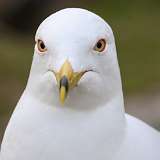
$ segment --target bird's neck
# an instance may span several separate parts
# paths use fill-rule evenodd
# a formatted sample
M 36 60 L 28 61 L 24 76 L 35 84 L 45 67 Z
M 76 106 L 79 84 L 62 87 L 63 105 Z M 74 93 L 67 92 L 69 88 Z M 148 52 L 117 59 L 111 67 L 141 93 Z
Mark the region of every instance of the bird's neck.
M 81 153 L 85 153 L 89 155 L 90 159 L 98 159 L 94 157 L 89 153 L 98 153 L 100 158 L 104 153 L 107 157 L 105 158 L 109 159 L 114 156 L 119 149 L 123 141 L 125 134 L 125 118 L 123 108 L 123 100 L 122 96 L 118 96 L 114 98 L 109 102 L 103 106 L 96 108 L 93 110 L 76 110 L 65 107 L 59 106 L 47 105 L 43 103 L 34 97 L 29 92 L 25 91 L 19 103 L 12 119 L 17 127 L 16 126 L 16 131 L 18 130 L 19 136 L 18 134 L 19 141 L 26 136 L 25 138 L 31 140 L 27 143 L 32 144 L 33 153 L 37 151 L 41 151 L 41 146 L 45 144 L 45 153 L 51 152 L 53 151 L 59 155 L 62 153 L 66 154 L 71 151 L 76 158 L 79 152 L 79 148 L 81 148 Z M 102 153 L 96 151 L 98 146 L 98 151 L 102 151 Z M 40 144 L 37 146 L 37 142 Z M 66 142 L 63 144 L 60 142 Z M 26 147 L 24 143 L 24 148 Z
M 104 123 L 107 129 L 108 128 L 112 129 L 117 131 L 117 128 L 119 131 L 119 127 L 122 128 L 125 126 L 125 114 L 124 110 L 123 97 L 122 93 L 121 93 L 114 97 L 108 102 L 102 106 L 92 109 L 77 109 L 75 105 L 75 110 L 74 108 L 70 108 L 66 106 L 56 106 L 49 104 L 51 103 L 45 104 L 47 103 L 43 103 L 37 98 L 33 97 L 33 95 L 26 91 L 25 91 L 21 99 L 22 102 L 27 100 L 27 106 L 21 106 L 25 108 L 25 107 L 29 108 L 26 110 L 31 110 L 27 113 L 31 112 L 32 114 L 35 110 L 36 112 L 32 115 L 39 115 L 39 117 L 43 116 L 46 117 L 50 116 L 54 118 L 60 119 L 65 117 L 67 119 L 72 119 L 72 122 L 80 121 L 84 119 L 93 120 L 93 123 L 95 123 L 99 121 L 99 123 Z

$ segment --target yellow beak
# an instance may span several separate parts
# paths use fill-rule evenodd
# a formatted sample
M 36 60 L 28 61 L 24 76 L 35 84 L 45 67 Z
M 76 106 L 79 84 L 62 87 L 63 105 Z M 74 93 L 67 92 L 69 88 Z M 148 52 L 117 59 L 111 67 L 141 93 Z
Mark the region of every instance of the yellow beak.
M 66 60 L 60 69 L 59 72 L 54 72 L 56 77 L 57 83 L 59 87 L 59 95 L 60 101 L 63 105 L 64 103 L 70 89 L 74 88 L 78 83 L 80 79 L 86 71 L 76 72 L 75 73 L 69 61 L 67 60 Z

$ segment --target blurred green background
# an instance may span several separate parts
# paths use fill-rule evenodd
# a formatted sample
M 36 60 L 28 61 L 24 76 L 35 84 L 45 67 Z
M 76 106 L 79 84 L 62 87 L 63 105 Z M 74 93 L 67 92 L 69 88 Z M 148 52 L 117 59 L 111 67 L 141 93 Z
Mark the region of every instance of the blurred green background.
M 13 1 L 5 0 L 1 0 L 0 3 L 0 56 L 1 54 L 0 63 L 0 140 L 1 140 L 4 130 L 11 114 L 26 84 L 30 68 L 32 59 L 34 44 L 34 35 L 38 26 L 42 20 L 52 13 L 63 8 L 72 7 L 78 7 L 90 10 L 96 13 L 105 19 L 111 26 L 114 32 L 115 36 L 118 54 L 119 62 L 121 70 L 123 84 L 125 99 L 126 111 L 138 117 L 147 122 L 156 128 L 160 129 L 160 55 L 160 0 L 140 0 L 130 1 L 126 0 L 120 1 L 112 0 L 100 0 L 102 1 L 94 0 L 44 0 L 11 0 Z

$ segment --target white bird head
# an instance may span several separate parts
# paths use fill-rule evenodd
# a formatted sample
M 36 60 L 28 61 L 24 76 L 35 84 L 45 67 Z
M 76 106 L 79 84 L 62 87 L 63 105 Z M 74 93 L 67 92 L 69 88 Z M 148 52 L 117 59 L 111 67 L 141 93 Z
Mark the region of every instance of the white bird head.
M 61 106 L 62 104 L 69 107 L 82 109 L 83 108 L 93 109 L 94 108 L 110 102 L 113 97 L 121 96 L 121 83 L 115 45 L 114 37 L 110 26 L 101 18 L 92 12 L 82 9 L 74 8 L 70 8 L 59 11 L 45 19 L 39 27 L 36 34 L 35 39 L 36 42 L 33 60 L 30 76 L 27 87 L 31 93 L 38 99 L 45 103 L 55 106 Z

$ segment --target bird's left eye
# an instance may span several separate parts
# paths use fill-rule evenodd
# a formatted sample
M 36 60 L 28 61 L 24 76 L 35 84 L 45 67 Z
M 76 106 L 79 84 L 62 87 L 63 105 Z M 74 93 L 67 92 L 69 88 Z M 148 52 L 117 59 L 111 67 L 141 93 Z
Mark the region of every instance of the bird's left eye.
M 47 49 L 43 41 L 42 40 L 38 40 L 37 43 L 37 47 L 40 52 L 44 52 L 48 50 Z
M 94 47 L 94 50 L 99 52 L 103 52 L 106 47 L 106 40 L 104 39 L 100 39 L 96 44 Z

